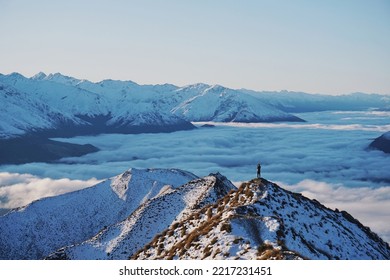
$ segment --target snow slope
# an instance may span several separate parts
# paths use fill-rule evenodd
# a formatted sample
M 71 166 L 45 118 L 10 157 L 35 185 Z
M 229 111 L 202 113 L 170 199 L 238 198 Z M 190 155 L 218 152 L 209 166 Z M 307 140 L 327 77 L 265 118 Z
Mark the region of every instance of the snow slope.
M 53 106 L 49 106 L 41 97 L 21 91 L 10 85 L 0 82 L 0 138 L 11 138 L 17 135 L 23 134 L 27 131 L 32 131 L 42 129 L 49 129 L 67 124 L 72 124 L 76 126 L 85 124 L 85 122 L 69 113 L 65 110 L 58 109 Z
M 36 201 L 26 206 L 13 211 L 0 218 L 0 259 L 40 259 L 59 248 L 89 239 L 105 227 L 121 221 L 127 217 L 144 202 L 159 194 L 161 190 L 168 187 L 175 188 L 197 177 L 190 173 L 174 169 L 170 170 L 155 169 L 151 170 L 143 170 L 131 169 L 119 175 L 92 187 L 75 192 Z
M 172 110 L 175 114 L 189 121 L 205 121 L 228 122 L 263 122 L 286 121 L 304 121 L 299 118 L 284 112 L 269 105 L 250 95 L 234 90 L 229 89 L 221 86 L 212 86 L 206 87 L 203 85 L 196 87 L 198 91 L 196 95 L 183 101 L 176 107 Z
M 104 81 L 100 83 L 93 83 L 79 80 L 56 73 L 47 75 L 40 73 L 30 79 L 16 73 L 8 75 L 0 75 L 0 104 L 2 111 L 0 111 L 0 138 L 10 138 L 29 133 L 45 132 L 52 136 L 68 136 L 86 134 L 113 133 L 166 132 L 184 129 L 191 129 L 195 127 L 190 123 L 172 114 L 167 106 L 161 106 L 158 100 L 158 92 L 167 89 L 175 89 L 168 85 L 152 87 L 141 87 L 132 82 L 110 81 Z
M 178 188 L 174 189 L 166 189 L 159 195 L 144 203 L 127 218 L 123 221 L 119 223 L 104 229 L 97 235 L 91 239 L 80 244 L 61 249 L 54 253 L 49 258 L 55 259 L 59 258 L 64 259 L 125 259 L 140 249 L 147 243 L 151 241 L 157 234 L 165 229 L 173 223 L 191 214 L 194 210 L 210 203 L 215 203 L 219 197 L 226 195 L 229 191 L 235 188 L 227 179 L 217 173 L 203 178 L 193 180 Z
M 299 194 L 287 191 L 270 182 L 263 179 L 244 183 L 238 190 L 223 197 L 214 204 L 207 205 L 176 225 L 172 225 L 136 254 L 130 257 L 134 259 L 308 259 L 390 259 L 390 249 L 389 245 L 347 213 L 332 210 L 325 207 L 316 201 L 308 199 Z

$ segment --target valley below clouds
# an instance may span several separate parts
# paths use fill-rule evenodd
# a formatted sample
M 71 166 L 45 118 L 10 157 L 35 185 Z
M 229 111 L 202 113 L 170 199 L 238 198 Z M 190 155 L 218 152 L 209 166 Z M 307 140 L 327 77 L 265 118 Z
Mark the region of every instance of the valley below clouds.
M 390 163 L 390 156 L 380 151 L 366 149 L 371 141 L 390 129 L 389 121 L 390 117 L 389 112 L 317 112 L 299 114 L 307 123 L 294 124 L 286 123 L 257 124 L 225 123 L 212 123 L 215 127 L 201 127 L 202 123 L 196 123 L 199 129 L 166 133 L 130 134 L 107 134 L 69 138 L 56 138 L 55 140 L 79 144 L 91 144 L 99 148 L 99 151 L 79 157 L 65 158 L 54 163 L 33 163 L 17 165 L 3 165 L 0 174 L 0 208 L 9 208 L 18 207 L 45 196 L 52 196 L 90 186 L 105 178 L 111 177 L 131 168 L 177 168 L 189 171 L 199 176 L 219 172 L 236 183 L 255 178 L 257 161 L 262 163 L 262 177 L 274 182 L 285 188 L 317 200 L 328 207 L 348 211 L 362 223 L 370 227 L 389 243 L 390 239 L 390 176 L 388 170 Z

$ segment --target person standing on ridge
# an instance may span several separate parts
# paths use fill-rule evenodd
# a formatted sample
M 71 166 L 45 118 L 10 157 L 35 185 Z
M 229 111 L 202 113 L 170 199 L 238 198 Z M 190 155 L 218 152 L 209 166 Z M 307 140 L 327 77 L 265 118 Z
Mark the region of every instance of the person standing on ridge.
M 257 178 L 260 179 L 261 171 L 261 166 L 259 162 L 257 165 Z

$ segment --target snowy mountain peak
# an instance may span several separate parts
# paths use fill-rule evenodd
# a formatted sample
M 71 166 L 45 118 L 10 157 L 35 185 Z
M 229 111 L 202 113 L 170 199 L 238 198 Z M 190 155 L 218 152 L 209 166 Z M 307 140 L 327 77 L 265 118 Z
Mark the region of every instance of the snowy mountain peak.
M 139 201 L 142 203 L 160 194 L 161 190 L 165 190 L 167 188 L 175 188 L 183 184 L 187 180 L 196 178 L 195 174 L 176 169 L 140 169 L 132 168 L 117 176 L 111 178 L 111 183 L 110 185 L 114 193 L 116 193 L 121 200 L 133 200 L 137 197 L 140 197 Z
M 119 89 L 126 88 L 139 87 L 140 85 L 134 82 L 129 80 L 125 81 L 109 79 L 105 79 L 98 83 L 101 87 L 109 87 L 113 89 Z
M 121 222 L 108 227 L 104 229 L 95 236 L 83 243 L 68 247 L 62 248 L 49 256 L 50 259 L 125 259 L 139 250 L 154 237 L 173 223 L 192 215 L 193 211 L 211 203 L 215 203 L 219 197 L 224 196 L 235 187 L 222 176 L 209 175 L 203 178 L 196 178 L 179 187 L 172 189 L 166 189 L 156 196 L 146 201 L 128 217 Z
M 46 80 L 58 83 L 73 86 L 75 86 L 81 82 L 81 80 L 68 76 L 62 74 L 58 72 L 56 73 L 47 75 L 44 79 L 45 80 Z
M 176 90 L 181 91 L 203 91 L 210 87 L 210 85 L 202 83 L 195 83 L 197 84 L 193 84 L 182 87 Z
M 31 79 L 36 80 L 44 80 L 47 76 L 44 72 L 40 72 L 36 74 L 32 77 L 31 78 Z
M 221 92 L 228 90 L 232 90 L 230 89 L 229 89 L 220 85 L 214 84 L 216 85 L 212 85 L 205 91 Z
M 132 173 L 131 175 L 131 170 L 129 170 L 114 178 L 111 182 L 111 187 L 113 190 L 118 196 L 120 198 L 124 200 L 126 200 L 126 192 L 128 188 L 128 185 L 131 179 Z
M 18 80 L 22 80 L 27 79 L 26 77 L 19 73 L 15 72 L 11 73 L 7 75 L 3 76 L 11 80 L 12 81 Z
M 109 225 L 115 224 L 125 219 L 135 211 L 142 204 L 159 194 L 162 188 L 167 185 L 178 187 L 197 177 L 191 173 L 174 169 L 147 169 L 143 170 L 131 169 L 122 174 L 85 189 L 53 197 L 45 198 L 34 202 L 26 206 L 12 211 L 4 216 L 0 216 L 0 259 L 40 259 L 59 248 L 81 242 L 90 238 Z
M 279 110 L 259 100 L 251 95 L 217 85 L 213 86 L 209 86 L 194 94 L 189 98 L 187 98 L 172 110 L 172 112 L 188 121 L 199 122 L 205 121 L 226 122 L 243 122 L 247 123 L 252 122 L 265 122 L 288 121 L 303 121 L 302 119 Z

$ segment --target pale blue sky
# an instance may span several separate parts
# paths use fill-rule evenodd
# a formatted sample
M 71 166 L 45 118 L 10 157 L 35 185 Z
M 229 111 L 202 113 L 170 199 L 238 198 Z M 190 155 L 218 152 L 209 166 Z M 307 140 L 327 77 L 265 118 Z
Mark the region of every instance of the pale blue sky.
M 295 1 L 206 0 L 126 1 L 117 0 L 107 1 L 88 1 L 0 0 L 0 73 L 19 72 L 29 77 L 40 71 L 48 73 L 55 72 L 96 81 L 108 78 L 134 81 L 141 84 L 172 83 L 178 85 L 183 85 L 201 82 L 212 84 L 220 84 L 233 88 L 247 88 L 257 90 L 287 90 L 336 94 L 360 91 L 390 94 L 390 1 L 381 0 Z

